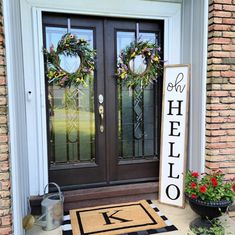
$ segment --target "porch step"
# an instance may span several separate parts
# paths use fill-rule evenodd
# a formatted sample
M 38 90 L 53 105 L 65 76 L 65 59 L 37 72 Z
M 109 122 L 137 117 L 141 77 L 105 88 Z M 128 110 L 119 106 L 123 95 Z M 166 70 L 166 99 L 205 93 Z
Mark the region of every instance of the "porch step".
M 149 199 L 153 200 L 153 199 L 157 200 L 158 186 L 158 182 L 152 182 L 148 183 L 143 183 L 123 185 L 96 188 L 75 190 L 71 191 L 65 191 L 64 194 L 65 199 L 64 202 L 64 210 L 67 211 L 71 209 L 81 208 L 88 207 L 111 204 L 114 203 L 121 203 L 135 201 L 143 199 Z M 40 212 L 42 196 L 35 196 L 30 198 L 30 203 L 32 211 L 32 214 L 36 215 L 41 213 Z

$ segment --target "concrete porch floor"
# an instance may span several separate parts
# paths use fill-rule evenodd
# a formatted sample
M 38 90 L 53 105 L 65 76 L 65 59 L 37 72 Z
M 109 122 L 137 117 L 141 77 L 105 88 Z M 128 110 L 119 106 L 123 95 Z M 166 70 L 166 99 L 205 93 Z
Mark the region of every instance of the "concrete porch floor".
M 189 231 L 189 225 L 191 221 L 197 217 L 198 217 L 191 209 L 187 203 L 185 209 L 170 206 L 161 204 L 157 201 L 154 201 L 160 211 L 178 228 L 178 231 L 163 233 L 160 234 L 173 235 L 187 235 Z M 44 231 L 38 226 L 34 226 L 31 230 L 27 232 L 27 235 L 62 235 L 62 231 L 61 228 L 56 229 L 52 231 Z M 235 222 L 226 215 L 220 218 L 222 219 L 220 220 L 225 221 L 226 219 L 226 226 L 224 227 L 228 228 L 226 232 L 226 234 L 235 235 Z

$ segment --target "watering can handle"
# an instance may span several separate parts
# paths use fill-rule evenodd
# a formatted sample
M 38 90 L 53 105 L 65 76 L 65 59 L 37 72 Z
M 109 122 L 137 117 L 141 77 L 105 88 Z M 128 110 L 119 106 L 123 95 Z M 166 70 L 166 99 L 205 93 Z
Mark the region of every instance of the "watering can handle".
M 44 194 L 43 199 L 45 199 L 46 195 L 45 197 L 46 193 L 46 190 L 49 185 L 54 185 L 57 189 L 59 193 L 60 197 L 60 200 L 63 200 L 62 195 L 62 193 L 59 186 L 55 183 L 53 182 L 49 182 L 44 188 Z

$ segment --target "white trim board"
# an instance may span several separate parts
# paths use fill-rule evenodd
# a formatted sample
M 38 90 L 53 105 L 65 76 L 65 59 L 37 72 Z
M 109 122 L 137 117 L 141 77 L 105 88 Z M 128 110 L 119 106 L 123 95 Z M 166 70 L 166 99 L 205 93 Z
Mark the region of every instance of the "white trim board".
M 22 31 L 24 58 L 25 84 L 26 104 L 26 108 L 28 127 L 28 156 L 30 156 L 28 160 L 29 167 L 29 177 L 30 195 L 37 195 L 43 193 L 43 188 L 48 181 L 47 164 L 47 146 L 46 119 L 44 81 L 43 60 L 43 56 L 41 52 L 42 45 L 42 34 L 41 11 L 49 11 L 78 14 L 99 15 L 116 17 L 135 18 L 161 19 L 165 21 L 164 33 L 164 59 L 169 63 L 180 63 L 181 22 L 181 4 L 171 3 L 166 3 L 151 1 L 134 0 L 126 1 L 122 0 L 123 4 L 118 1 L 100 0 L 98 5 L 95 0 L 89 1 L 75 0 L 67 1 L 63 0 L 54 2 L 47 0 L 21 0 L 21 11 Z M 32 95 L 28 95 L 30 91 Z
M 28 168 L 27 144 L 26 115 L 25 110 L 24 87 L 23 55 L 21 35 L 20 12 L 19 1 L 14 1 L 4 0 L 3 3 L 4 29 L 5 36 L 6 54 L 7 73 L 8 101 L 9 123 L 9 148 L 11 172 L 12 206 L 13 225 L 14 235 L 23 235 L 24 231 L 22 227 L 22 217 L 27 214 L 27 199 L 29 195 Z
M 188 167 L 189 169 L 198 171 L 202 173 L 205 171 L 205 128 L 206 124 L 205 120 L 206 116 L 206 91 L 207 69 L 207 58 L 208 18 L 208 0 L 184 0 L 183 5 L 182 44 L 182 52 L 181 57 L 182 63 L 191 64 L 191 75 L 190 98 L 189 132 Z

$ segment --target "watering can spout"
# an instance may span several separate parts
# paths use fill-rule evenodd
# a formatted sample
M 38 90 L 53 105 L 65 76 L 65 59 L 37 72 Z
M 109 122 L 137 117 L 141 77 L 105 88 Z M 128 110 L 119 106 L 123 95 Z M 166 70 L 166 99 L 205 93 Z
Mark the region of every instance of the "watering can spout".
M 47 223 L 46 225 L 46 219 L 45 221 L 46 214 L 44 214 L 40 216 L 35 222 L 35 224 L 43 228 L 46 227 Z

